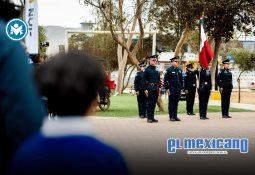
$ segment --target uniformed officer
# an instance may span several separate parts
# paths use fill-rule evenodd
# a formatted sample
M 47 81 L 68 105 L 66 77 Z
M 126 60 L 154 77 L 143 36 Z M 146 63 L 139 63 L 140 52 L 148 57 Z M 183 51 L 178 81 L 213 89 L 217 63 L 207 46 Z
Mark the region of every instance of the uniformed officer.
M 142 70 L 138 71 L 135 77 L 134 84 L 134 88 L 136 92 L 137 98 L 138 107 L 139 115 L 140 118 L 146 118 L 147 115 L 146 111 L 147 112 L 146 108 L 147 102 L 147 98 L 144 91 L 143 86 L 143 77 L 144 69 L 146 66 L 146 64 L 144 63 L 140 63 L 139 65 L 141 69 Z
M 159 94 L 160 82 L 160 76 L 159 71 L 156 70 L 157 58 L 159 57 L 156 55 L 154 55 L 149 57 L 149 65 L 145 70 L 143 76 L 144 74 L 144 91 L 147 97 L 148 102 L 147 115 L 148 119 L 147 120 L 148 123 L 158 122 L 159 121 L 154 118 L 154 113 L 157 100 Z
M 181 91 L 182 83 L 182 71 L 179 67 L 178 69 L 179 61 L 179 56 L 175 56 L 175 57 L 170 59 L 172 66 L 167 69 L 166 72 L 164 79 L 164 82 L 169 101 L 168 105 L 168 109 L 170 120 L 171 121 L 180 121 L 180 120 L 177 116 L 177 112 L 180 95 Z
M 187 70 L 185 74 L 185 85 L 186 103 L 186 110 L 188 115 L 195 115 L 195 113 L 193 111 L 194 104 L 196 91 L 197 86 L 196 83 L 197 78 L 198 74 L 198 70 L 194 70 L 193 64 L 187 64 L 186 69 L 187 67 Z
M 201 68 L 199 75 L 199 87 L 198 91 L 199 97 L 199 109 L 200 119 L 204 120 L 206 119 L 210 119 L 207 116 L 207 110 L 209 98 L 211 91 L 212 87 L 211 78 L 211 74 L 209 69 Z
M 229 112 L 230 98 L 233 87 L 232 80 L 232 74 L 229 69 L 229 59 L 227 59 L 222 62 L 223 66 L 223 68 L 218 75 L 218 84 L 220 88 L 221 98 L 222 118 L 232 118 L 229 116 Z

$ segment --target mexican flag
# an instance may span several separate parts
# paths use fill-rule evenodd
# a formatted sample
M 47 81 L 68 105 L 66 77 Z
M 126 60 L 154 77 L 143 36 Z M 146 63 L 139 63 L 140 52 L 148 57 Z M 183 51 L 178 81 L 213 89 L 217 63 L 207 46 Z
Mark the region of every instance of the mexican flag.
M 200 37 L 200 45 L 199 62 L 201 67 L 208 69 L 208 66 L 214 55 L 206 38 L 206 37 L 203 26 L 201 23 L 201 28 L 200 32 L 201 30 Z

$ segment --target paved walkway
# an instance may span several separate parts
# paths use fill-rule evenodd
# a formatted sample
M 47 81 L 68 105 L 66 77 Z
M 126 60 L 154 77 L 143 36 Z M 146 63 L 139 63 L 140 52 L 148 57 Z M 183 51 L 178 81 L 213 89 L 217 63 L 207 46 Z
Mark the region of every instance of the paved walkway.
M 251 110 L 255 111 L 255 105 L 251 104 L 236 103 L 230 103 L 230 107 L 235 108 L 250 110 Z M 215 100 L 210 100 L 209 103 L 209 105 L 220 106 L 221 106 L 221 101 Z
M 153 174 L 157 175 L 178 173 L 185 174 L 230 174 L 235 173 L 246 174 L 255 174 L 255 113 L 249 112 L 239 112 L 237 113 L 231 113 L 232 119 L 222 119 L 220 113 L 208 113 L 209 120 L 200 120 L 198 115 L 195 116 L 179 115 L 182 120 L 181 122 L 170 122 L 166 116 L 156 116 L 160 123 L 147 123 L 145 119 L 140 119 L 135 117 L 131 118 L 126 118 L 92 117 L 95 133 L 97 137 L 118 148 L 124 156 L 128 164 L 131 174 L 135 174 L 148 175 Z M 177 154 L 167 154 L 167 139 L 170 138 L 249 138 L 249 154 L 242 154 L 237 150 L 228 151 L 228 155 L 188 155 L 186 150 L 177 150 Z M 254 171 L 250 173 L 247 171 Z

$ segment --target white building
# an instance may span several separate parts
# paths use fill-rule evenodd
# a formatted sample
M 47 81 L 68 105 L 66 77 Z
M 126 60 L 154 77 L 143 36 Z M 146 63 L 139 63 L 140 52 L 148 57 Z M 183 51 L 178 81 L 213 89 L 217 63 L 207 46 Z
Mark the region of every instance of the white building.
M 243 34 L 242 36 L 241 34 L 238 38 L 238 42 L 239 40 L 243 45 L 244 48 L 250 50 L 250 51 L 254 51 L 255 53 L 255 36 L 251 35 L 247 35 Z
M 43 26 L 46 32 L 47 41 L 49 42 L 49 46 L 47 49 L 47 55 L 51 56 L 56 54 L 59 53 L 60 48 L 58 47 L 62 45 L 62 46 L 65 45 L 65 34 L 67 30 L 77 30 L 77 31 L 81 30 L 85 30 L 89 31 L 93 30 L 94 25 L 95 24 L 90 21 L 89 22 L 85 22 L 81 23 L 81 27 L 77 28 L 69 28 L 58 26 Z
M 241 78 L 240 76 L 241 88 L 255 88 L 255 71 L 251 71 L 253 72 L 246 72 L 242 73 Z M 174 52 L 162 52 L 159 56 L 159 69 L 163 71 L 164 71 L 169 67 L 171 66 L 169 59 L 174 57 Z M 180 66 L 181 69 L 185 70 L 184 68 L 188 61 L 198 61 L 198 56 L 197 54 L 189 53 L 185 53 L 183 57 L 183 62 Z M 240 71 L 236 65 L 235 67 L 233 63 L 231 63 L 231 70 L 233 78 L 233 84 L 234 88 L 237 88 L 238 86 L 237 79 L 240 73 Z M 219 66 L 219 71 L 220 69 L 220 64 Z

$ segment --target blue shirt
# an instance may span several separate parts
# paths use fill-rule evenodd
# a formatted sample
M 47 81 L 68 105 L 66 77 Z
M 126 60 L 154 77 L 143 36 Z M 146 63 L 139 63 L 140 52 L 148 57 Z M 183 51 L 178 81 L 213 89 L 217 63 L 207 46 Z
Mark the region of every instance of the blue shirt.
M 17 146 L 25 139 L 32 134 L 40 129 L 44 115 L 43 108 L 41 104 L 35 87 L 33 83 L 31 71 L 27 62 L 27 57 L 24 50 L 21 46 L 20 42 L 13 41 L 7 37 L 5 30 L 5 23 L 2 23 L 0 19 L 0 174 L 3 174 L 3 171 L 5 171 L 7 164 Z
M 83 175 L 87 174 L 120 175 L 126 175 L 128 172 L 126 165 L 120 153 L 115 149 L 103 143 L 95 138 L 90 134 L 86 133 L 86 125 L 81 124 L 84 122 L 79 118 L 76 123 L 71 120 L 66 122 L 50 121 L 46 121 L 48 127 L 43 126 L 42 131 L 33 136 L 22 145 L 16 154 L 11 168 L 11 175 L 59 175 L 57 174 L 66 175 Z M 55 134 L 51 132 L 55 132 Z

